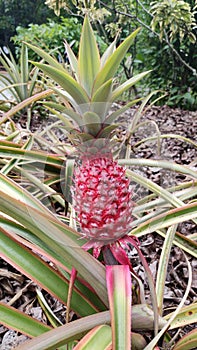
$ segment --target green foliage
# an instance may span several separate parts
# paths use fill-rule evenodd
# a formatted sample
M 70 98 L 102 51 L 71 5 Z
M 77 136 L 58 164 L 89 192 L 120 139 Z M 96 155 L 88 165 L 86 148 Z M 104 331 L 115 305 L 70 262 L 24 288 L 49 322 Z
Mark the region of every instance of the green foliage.
M 66 9 L 68 8 L 67 3 L 63 0 L 57 0 L 59 1 L 53 0 L 46 0 L 45 3 L 48 7 L 52 9 L 57 16 L 61 15 L 60 14 L 60 10 L 62 9 Z
M 196 38 L 192 31 L 196 25 L 195 16 L 193 12 L 192 14 L 191 8 L 189 4 L 182 0 L 165 0 L 161 1 L 155 1 L 150 4 L 151 7 L 150 10 L 154 17 L 151 22 L 151 26 L 154 32 L 156 28 L 159 25 L 160 35 L 161 41 L 164 35 L 165 37 L 165 31 L 170 33 L 168 33 L 170 40 L 174 39 L 178 35 L 181 40 L 183 39 L 185 35 L 188 35 L 189 40 L 195 44 Z
M 50 197 L 56 205 L 64 210 L 64 201 L 61 195 L 55 191 L 56 182 L 63 176 L 65 152 L 61 153 L 67 145 L 64 138 L 63 143 L 56 139 L 48 127 L 42 132 L 36 132 L 33 136 L 25 128 L 22 135 L 12 122 L 12 128 L 7 136 L 3 131 L 0 147 L 0 204 L 1 208 L 0 219 L 0 256 L 18 270 L 44 289 L 54 298 L 60 300 L 68 312 L 68 298 L 70 282 L 71 266 L 77 268 L 80 278 L 75 280 L 70 307 L 78 314 L 78 321 L 72 321 L 54 329 L 41 323 L 17 309 L 6 304 L 0 303 L 0 323 L 34 338 L 19 349 L 55 349 L 74 340 L 83 339 L 81 343 L 92 340 L 89 332 L 87 338 L 82 338 L 88 331 L 99 325 L 108 324 L 121 330 L 122 322 L 118 324 L 122 317 L 126 316 L 128 309 L 120 308 L 119 299 L 123 303 L 128 302 L 125 295 L 126 289 L 120 289 L 121 274 L 117 273 L 116 279 L 111 286 L 116 292 L 111 310 L 117 311 L 115 318 L 116 325 L 111 324 L 108 308 L 107 290 L 105 276 L 105 266 L 80 247 L 87 241 L 83 238 L 79 239 L 80 235 L 76 230 L 68 226 L 69 219 L 54 212 L 53 208 L 46 199 Z M 145 177 L 134 171 L 128 170 L 127 174 L 136 184 L 140 184 L 153 194 L 144 197 L 136 203 L 133 213 L 134 218 L 132 231 L 129 233 L 138 237 L 155 232 L 165 238 L 165 243 L 162 250 L 157 277 L 157 300 L 162 316 L 163 306 L 163 296 L 169 257 L 172 243 L 178 246 L 192 256 L 196 256 L 196 248 L 195 235 L 188 238 L 176 232 L 176 225 L 181 222 L 191 220 L 196 222 L 197 212 L 197 206 L 194 197 L 197 191 L 196 186 L 197 174 L 189 167 L 179 166 L 169 161 L 159 161 L 147 159 L 127 159 L 119 160 L 119 164 L 124 164 L 130 167 L 136 166 L 141 168 L 149 166 L 172 170 L 182 174 L 189 175 L 191 182 L 184 182 L 175 188 L 164 189 Z M 188 282 L 184 296 L 179 306 L 171 313 L 159 318 L 159 327 L 160 331 L 156 337 L 152 335 L 154 315 L 150 307 L 144 304 L 144 289 L 142 281 L 139 285 L 140 291 L 139 296 L 141 304 L 132 305 L 132 349 L 140 343 L 136 349 L 152 350 L 159 339 L 168 346 L 165 342 L 168 337 L 168 328 L 174 329 L 196 322 L 196 303 L 185 308 L 183 307 L 192 283 L 190 262 L 186 258 L 186 265 L 188 269 Z M 42 308 L 51 326 L 55 315 L 41 303 Z M 93 349 L 106 350 L 105 344 L 97 340 Z M 145 345 L 143 336 L 147 331 L 151 336 L 151 344 Z M 36 139 L 42 149 L 38 151 L 34 146 Z M 46 137 L 50 148 L 46 152 Z M 63 125 L 59 125 L 60 131 L 64 132 Z M 1 131 L 6 126 L 1 121 Z M 52 263 L 47 265 L 42 257 Z M 71 223 L 73 213 L 69 210 Z M 136 340 L 133 331 L 138 332 Z M 162 341 L 164 332 L 167 337 Z M 128 279 L 124 282 L 127 286 Z M 52 125 L 54 131 L 56 125 Z M 196 336 L 192 339 L 196 341 Z
M 113 1 L 113 7 L 110 1 L 103 2 L 92 0 L 87 1 L 81 0 L 76 3 L 74 0 L 65 0 L 60 3 L 68 8 L 69 12 L 83 15 L 87 13 L 99 34 L 105 37 L 105 42 L 111 42 L 114 37 L 118 34 L 118 40 L 122 41 L 131 32 L 140 25 L 143 29 L 136 39 L 135 44 L 130 50 L 122 63 L 123 69 L 120 73 L 124 79 L 129 78 L 136 72 L 146 69 L 153 69 L 153 74 L 146 79 L 146 84 L 139 87 L 147 91 L 147 89 L 161 89 L 167 93 L 165 100 L 162 101 L 173 107 L 176 106 L 186 109 L 196 110 L 197 106 L 197 88 L 196 84 L 197 70 L 196 22 L 196 0 L 163 0 L 151 2 L 147 0 L 135 1 L 126 0 L 123 2 L 120 0 Z M 57 3 L 59 1 L 48 1 L 48 3 Z M 136 87 L 133 91 L 138 94 Z
M 140 89 L 146 90 L 160 89 L 168 93 L 165 98 L 161 103 L 166 103 L 172 107 L 177 106 L 186 109 L 196 110 L 197 106 L 197 87 L 196 83 L 197 75 L 197 58 L 196 31 L 196 23 L 195 18 L 196 14 L 195 1 L 159 1 L 152 3 L 152 8 L 153 12 L 151 11 L 150 2 L 146 0 L 139 1 L 127 1 L 123 3 L 118 0 L 113 2 L 114 6 L 111 10 L 111 17 L 107 17 L 109 22 L 104 21 L 107 35 L 109 35 L 108 28 L 111 34 L 120 28 L 119 34 L 122 38 L 128 30 L 138 23 L 143 27 L 141 31 L 136 39 L 135 44 L 127 58 L 124 62 L 124 70 L 127 77 L 135 72 L 145 69 L 153 69 L 152 75 L 146 78 L 145 84 L 141 84 Z M 164 12 L 160 22 L 159 15 L 162 8 Z M 157 24 L 160 23 L 161 27 Z
M 5 54 L 1 48 L 0 51 L 0 63 L 4 71 L 0 75 L 0 85 L 1 87 L 0 92 L 1 96 L 0 111 L 8 111 L 24 101 L 29 99 L 37 93 L 42 91 L 44 87 L 41 80 L 38 75 L 40 69 L 34 69 L 28 60 L 28 48 L 23 43 L 22 45 L 18 64 L 10 51 L 8 49 L 8 54 Z M 27 124 L 30 125 L 31 121 L 32 113 L 35 107 L 34 100 L 33 103 L 27 107 L 28 106 L 23 106 L 23 112 L 27 119 Z M 39 115 L 44 107 L 40 106 L 39 109 Z
M 144 29 L 140 34 L 136 46 L 135 69 L 140 70 L 144 68 L 149 69 L 153 69 L 151 77 L 147 77 L 145 84 L 142 88 L 146 90 L 147 88 L 151 90 L 154 89 L 160 89 L 167 92 L 167 96 L 159 103 L 166 103 L 172 107 L 176 106 L 184 109 L 195 110 L 197 107 L 197 101 L 196 97 L 197 95 L 196 76 L 184 65 L 180 63 L 176 55 L 172 51 L 167 44 L 162 43 L 155 37 L 151 34 L 147 35 Z M 173 39 L 173 45 L 180 54 L 183 59 L 188 60 L 191 65 L 195 69 L 197 69 L 197 54 L 196 45 L 190 42 L 190 44 L 186 39 L 181 42 Z
M 137 26 L 141 25 L 143 29 L 125 58 L 122 64 L 123 69 L 120 73 L 123 79 L 129 78 L 136 72 L 146 69 L 154 69 L 153 75 L 145 81 L 144 90 L 161 89 L 169 93 L 163 102 L 173 106 L 178 106 L 182 108 L 195 110 L 197 89 L 196 84 L 197 56 L 197 47 L 195 41 L 196 33 L 195 8 L 196 2 L 192 0 L 184 0 L 174 1 L 167 0 L 153 1 L 150 6 L 150 1 L 146 0 L 123 1 L 117 0 L 113 1 L 113 7 L 110 1 L 101 2 L 93 0 L 84 1 L 64 0 L 50 0 L 44 2 L 40 0 L 30 1 L 22 0 L 19 5 L 17 0 L 6 1 L 0 0 L 0 41 L 3 37 L 3 43 L 9 44 L 10 36 L 18 25 L 17 34 L 14 38 L 18 57 L 22 40 L 37 44 L 44 49 L 54 50 L 53 54 L 60 60 L 65 59 L 65 52 L 63 43 L 64 39 L 73 44 L 72 48 L 75 53 L 77 52 L 81 27 L 81 15 L 88 14 L 97 33 L 97 37 L 102 53 L 106 47 L 104 41 L 109 43 L 117 35 L 120 42 L 134 30 Z M 59 15 L 60 13 L 69 18 L 55 17 L 52 8 Z M 50 13 L 50 20 L 41 26 L 37 25 L 45 20 Z M 35 53 L 30 52 L 30 59 L 37 60 Z M 136 87 L 133 91 L 138 94 Z
M 74 52 L 78 49 L 79 42 L 82 25 L 77 18 L 65 18 L 61 17 L 60 23 L 58 23 L 50 19 L 49 19 L 47 23 L 39 25 L 37 24 L 29 24 L 28 28 L 22 27 L 20 26 L 16 28 L 17 34 L 12 39 L 16 47 L 16 53 L 18 57 L 20 50 L 22 41 L 30 42 L 37 45 L 42 48 L 48 51 L 53 51 L 56 57 L 59 53 L 64 59 L 65 55 L 64 39 L 71 43 Z M 36 55 L 31 52 L 30 59 L 38 59 Z
M 48 23 L 39 25 L 37 24 L 29 24 L 28 28 L 18 26 L 16 30 L 18 34 L 11 38 L 14 42 L 17 57 L 20 53 L 21 46 L 23 41 L 28 42 L 37 45 L 47 51 L 52 52 L 55 57 L 61 61 L 66 61 L 67 59 L 65 51 L 65 47 L 64 43 L 65 39 L 71 46 L 73 51 L 76 53 L 78 52 L 80 37 L 82 26 L 80 20 L 76 17 L 72 17 L 68 18 L 60 17 L 59 22 L 56 22 L 50 19 L 49 18 Z M 106 45 L 102 38 L 98 35 L 96 35 L 101 52 L 105 51 Z M 39 56 L 34 53 L 36 52 L 30 51 L 29 54 L 29 58 L 33 60 L 38 60 Z

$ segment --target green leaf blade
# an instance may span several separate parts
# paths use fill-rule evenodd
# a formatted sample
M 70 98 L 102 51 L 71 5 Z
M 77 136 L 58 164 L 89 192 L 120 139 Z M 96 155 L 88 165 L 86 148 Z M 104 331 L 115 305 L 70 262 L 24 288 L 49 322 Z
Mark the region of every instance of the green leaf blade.
M 76 57 L 69 44 L 65 41 L 65 46 L 66 52 L 68 56 L 69 62 L 71 66 L 72 70 L 74 74 L 77 79 L 78 83 L 79 82 L 78 67 L 78 62 Z
M 169 329 L 173 329 L 187 326 L 188 325 L 197 323 L 197 302 L 196 302 L 189 305 L 183 307 L 175 318 L 172 322 Z M 166 321 L 167 320 L 169 320 L 173 314 L 174 313 L 170 313 L 165 316 Z
M 50 55 L 40 48 L 36 46 L 26 42 L 25 43 L 28 47 L 34 51 L 41 57 L 49 64 L 53 67 L 60 70 L 65 71 L 65 68 L 55 59 Z
M 197 329 L 193 329 L 193 330 L 183 336 L 177 343 L 173 349 L 174 350 L 187 350 L 196 349 L 197 347 Z
M 64 70 L 65 71 L 56 68 L 49 65 L 33 62 L 32 63 L 39 68 L 46 74 L 62 87 L 65 91 L 67 91 L 76 102 L 78 104 L 84 104 L 89 102 L 88 96 L 87 95 L 85 91 L 78 82 L 74 79 Z
M 115 101 L 121 95 L 131 87 L 134 85 L 144 77 L 152 71 L 146 71 L 136 75 L 128 80 L 113 91 L 111 99 L 111 102 Z
M 10 306 L 6 305 L 1 302 L 0 303 L 0 321 L 1 323 L 9 328 L 17 330 L 22 333 L 27 335 L 30 337 L 36 337 L 50 330 L 52 328 L 45 324 L 38 321 L 18 310 L 17 310 Z
M 86 334 L 86 336 L 81 339 L 79 343 L 75 346 L 74 350 L 105 350 L 109 349 L 109 347 L 111 343 L 111 327 L 107 325 L 101 325 L 96 327 Z
M 131 277 L 129 267 L 128 265 L 114 265 L 110 266 L 106 266 L 106 277 L 108 293 L 110 309 L 112 330 L 112 339 L 113 349 L 116 350 L 122 349 L 126 350 L 130 350 L 131 346 Z
M 97 314 L 88 316 L 71 322 L 64 325 L 51 330 L 50 331 L 22 344 L 18 348 L 18 350 L 54 350 L 63 345 L 67 344 L 71 341 L 81 338 L 86 333 L 93 328 L 99 325 L 109 324 L 110 320 L 110 316 L 108 311 L 102 312 Z
M 1 211 L 8 215 L 19 222 L 49 246 L 49 248 L 53 249 L 56 254 L 61 257 L 61 261 L 65 261 L 65 266 L 69 263 L 77 269 L 79 273 L 93 288 L 100 297 L 106 306 L 108 302 L 107 298 L 105 276 L 104 268 L 101 263 L 100 263 L 89 254 L 82 249 L 76 241 L 71 238 L 72 235 L 75 231 L 65 224 L 63 225 L 66 230 L 61 230 L 61 221 L 58 228 L 59 220 L 54 217 L 52 213 L 48 214 L 43 212 L 42 210 L 36 209 L 12 197 L 1 191 L 0 201 Z
M 54 270 L 47 265 L 44 261 L 14 239 L 10 237 L 8 233 L 0 227 L 0 245 L 1 257 L 12 264 L 16 268 L 21 272 L 33 280 L 39 285 L 46 290 L 55 297 L 60 300 L 66 305 L 67 300 L 68 288 L 68 281 L 61 276 Z M 78 291 L 74 290 L 71 304 L 71 308 L 80 315 L 86 316 L 89 314 L 95 313 L 96 309 L 89 303 L 85 299 Z
M 155 231 L 159 229 L 165 228 L 185 221 L 197 218 L 197 204 L 195 203 L 191 204 L 183 205 L 182 207 L 170 210 L 162 214 L 158 215 L 152 219 L 148 220 L 135 229 L 131 230 L 130 234 L 133 235 L 144 235 Z
M 132 43 L 138 33 L 140 29 L 139 27 L 137 30 L 136 30 L 123 41 L 114 52 L 113 52 L 97 75 L 94 86 L 94 91 L 96 91 L 103 83 L 112 78 L 115 74 L 119 66 L 120 62 L 121 62 Z
M 96 75 L 97 75 L 100 68 L 100 57 L 98 48 L 94 34 L 91 26 L 89 22 L 88 17 L 85 17 L 84 23 L 82 31 L 80 45 L 79 49 L 78 68 L 78 72 L 82 86 L 83 86 L 89 96 L 91 96 L 94 82 Z

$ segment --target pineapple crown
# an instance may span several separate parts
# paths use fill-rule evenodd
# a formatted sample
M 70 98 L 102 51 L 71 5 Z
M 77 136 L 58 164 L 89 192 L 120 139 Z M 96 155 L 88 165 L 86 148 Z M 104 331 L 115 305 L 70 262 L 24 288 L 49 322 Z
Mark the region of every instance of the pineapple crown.
M 75 129 L 79 133 L 85 134 L 84 139 L 98 137 L 102 138 L 110 134 L 113 128 L 112 124 L 121 113 L 141 99 L 132 101 L 114 113 L 110 113 L 110 108 L 114 101 L 118 99 L 122 94 L 146 75 L 149 71 L 141 73 L 129 79 L 119 86 L 114 85 L 114 77 L 122 61 L 139 31 L 139 28 L 131 34 L 116 48 L 116 38 L 109 46 L 101 57 L 93 30 L 90 23 L 87 15 L 84 20 L 79 47 L 78 59 L 66 41 L 65 44 L 67 54 L 70 64 L 70 70 L 67 69 L 55 59 L 41 49 L 28 43 L 26 44 L 45 60 L 48 64 L 32 62 L 47 75 L 55 81 L 56 85 L 52 87 L 55 93 L 59 95 L 64 104 L 48 102 L 44 103 L 64 122 L 65 126 L 69 131 Z

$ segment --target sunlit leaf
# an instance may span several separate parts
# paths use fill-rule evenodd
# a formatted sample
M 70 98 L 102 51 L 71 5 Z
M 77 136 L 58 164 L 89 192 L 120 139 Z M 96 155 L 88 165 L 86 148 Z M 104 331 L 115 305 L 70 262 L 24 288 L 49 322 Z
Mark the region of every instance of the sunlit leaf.
M 130 271 L 128 265 L 113 265 L 111 266 L 106 266 L 106 278 L 110 309 L 112 329 L 112 342 L 114 350 L 118 350 L 122 348 L 125 350 L 130 350 L 131 346 L 131 276 Z
M 95 81 L 94 87 L 94 91 L 99 88 L 102 84 L 113 77 L 117 70 L 120 63 L 124 57 L 129 48 L 133 42 L 136 36 L 140 29 L 139 27 L 137 30 L 136 30 L 125 39 L 112 54 L 106 61 L 104 65 L 98 74 Z
M 80 78 L 80 82 L 86 91 L 89 97 L 92 95 L 92 91 L 95 78 L 99 70 L 100 64 L 100 57 L 98 48 L 94 34 L 89 22 L 88 18 L 86 15 L 84 22 L 82 30 L 79 49 L 78 68 L 78 73 Z
M 74 348 L 74 350 L 108 350 L 111 343 L 111 327 L 107 325 L 102 325 L 94 328 L 84 337 L 80 340 L 80 341 Z
M 36 337 L 50 330 L 52 328 L 47 325 L 38 321 L 38 320 L 34 319 L 26 314 L 16 309 L 1 302 L 0 303 L 0 322 L 4 325 L 8 327 L 16 330 L 29 336 L 30 337 Z
M 148 71 L 138 74 L 131 78 L 127 80 L 126 81 L 126 82 L 119 86 L 113 91 L 112 96 L 110 101 L 112 102 L 114 101 L 123 94 L 123 92 L 127 91 L 128 89 L 134 85 L 140 80 L 152 71 Z
M 181 338 L 176 344 L 173 348 L 173 350 L 187 350 L 196 349 L 197 347 L 197 329 L 193 329 L 193 330 L 186 334 L 182 337 Z
M 32 63 L 36 66 L 49 76 L 65 90 L 71 95 L 76 102 L 77 104 L 81 104 L 88 103 L 89 100 L 85 91 L 77 81 L 70 75 L 65 71 L 56 68 L 49 65 L 34 62 Z

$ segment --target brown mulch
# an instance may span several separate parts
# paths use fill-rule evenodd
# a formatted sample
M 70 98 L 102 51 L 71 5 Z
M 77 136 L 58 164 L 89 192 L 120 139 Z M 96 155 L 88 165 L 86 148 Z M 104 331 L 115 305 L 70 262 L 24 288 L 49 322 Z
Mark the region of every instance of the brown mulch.
M 163 159 L 175 161 L 176 163 L 191 166 L 193 170 L 197 170 L 197 149 L 189 143 L 183 141 L 175 138 L 166 138 L 162 140 L 160 150 L 156 145 L 156 141 L 151 141 L 141 144 L 138 148 L 135 144 L 143 138 L 155 135 L 155 125 L 151 121 L 157 122 L 161 134 L 177 134 L 189 138 L 197 143 L 197 113 L 178 109 L 172 109 L 166 106 L 161 107 L 153 107 L 145 113 L 141 121 L 150 121 L 138 129 L 131 140 L 132 152 L 131 157 L 141 157 L 149 159 Z M 36 285 L 27 278 L 19 273 L 2 259 L 0 261 L 0 301 L 6 303 L 10 303 L 15 307 L 42 321 L 47 322 L 37 301 L 36 296 Z M 188 275 L 185 260 L 182 252 L 178 247 L 173 247 L 168 269 L 168 274 L 165 288 L 164 301 L 165 309 L 173 308 L 182 300 L 187 283 Z M 158 267 L 158 262 L 162 248 L 163 240 L 158 234 L 151 234 L 142 239 L 142 250 L 148 262 L 154 276 Z M 152 168 L 146 167 L 142 169 L 145 175 L 156 183 L 165 187 L 172 186 L 183 181 L 188 181 L 187 177 L 176 173 L 172 171 L 161 171 L 160 167 Z M 10 350 L 15 348 L 19 343 L 25 341 L 26 337 L 14 331 L 7 330 L 5 327 L 0 325 L 0 350 Z M 197 300 L 197 260 L 188 256 L 193 270 L 193 275 L 192 288 L 186 303 L 189 304 Z M 47 292 L 43 292 L 56 315 L 63 321 L 65 316 L 65 308 L 57 301 L 48 296 Z M 137 256 L 134 251 L 131 255 L 131 261 L 134 268 L 146 285 L 145 277 Z M 188 222 L 178 227 L 179 232 L 185 235 L 196 232 L 196 227 L 192 222 Z M 119 120 L 122 124 L 122 131 L 126 130 L 125 118 L 129 124 L 136 110 L 132 108 Z M 181 334 L 192 329 L 193 325 L 184 328 Z M 37 120 L 32 127 L 37 128 Z M 142 195 L 139 190 L 137 200 Z M 12 299 L 17 296 L 16 300 Z

